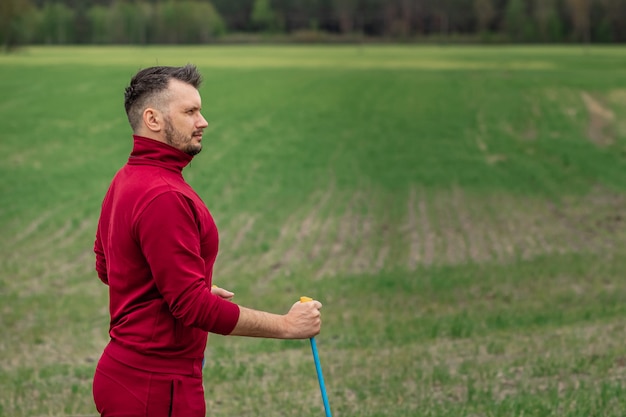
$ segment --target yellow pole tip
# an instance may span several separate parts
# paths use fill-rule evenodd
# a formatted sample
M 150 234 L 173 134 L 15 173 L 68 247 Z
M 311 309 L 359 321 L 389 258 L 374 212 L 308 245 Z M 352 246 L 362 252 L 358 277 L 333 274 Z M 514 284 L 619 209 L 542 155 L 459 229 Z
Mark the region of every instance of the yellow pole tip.
M 309 297 L 303 296 L 302 297 L 301 295 L 300 300 L 301 303 L 313 301 L 313 299 Z

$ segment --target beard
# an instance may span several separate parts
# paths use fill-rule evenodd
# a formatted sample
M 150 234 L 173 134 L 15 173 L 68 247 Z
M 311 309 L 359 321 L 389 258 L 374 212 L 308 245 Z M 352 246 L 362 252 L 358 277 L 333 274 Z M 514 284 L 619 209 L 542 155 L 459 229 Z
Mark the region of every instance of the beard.
M 166 143 L 176 148 L 189 155 L 194 156 L 201 152 L 202 148 L 202 144 L 196 144 L 192 143 L 193 135 L 201 132 L 193 132 L 191 136 L 187 136 L 179 130 L 175 129 L 169 118 L 165 118 L 165 126 L 164 130 Z

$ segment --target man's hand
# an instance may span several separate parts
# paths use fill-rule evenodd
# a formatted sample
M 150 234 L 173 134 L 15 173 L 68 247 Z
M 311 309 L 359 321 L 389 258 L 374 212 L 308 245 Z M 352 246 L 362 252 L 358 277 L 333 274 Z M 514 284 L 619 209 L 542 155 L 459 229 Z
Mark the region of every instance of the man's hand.
M 313 300 L 305 303 L 299 301 L 293 304 L 293 305 L 287 314 L 283 316 L 285 320 L 285 329 L 287 333 L 287 338 L 292 339 L 303 339 L 313 337 L 319 333 L 321 328 L 321 315 L 320 310 L 323 306 L 319 301 Z
M 238 322 L 231 334 L 234 336 L 241 336 L 275 338 L 282 339 L 304 339 L 312 337 L 316 335 L 320 332 L 321 324 L 321 316 L 320 311 L 322 304 L 318 301 L 315 300 L 303 303 L 298 301 L 291 308 L 287 314 L 281 315 L 255 310 L 240 306 L 240 314 Z
M 212 294 L 216 295 L 226 300 L 231 301 L 234 295 L 234 293 L 226 290 L 215 285 L 213 285 L 211 289 Z

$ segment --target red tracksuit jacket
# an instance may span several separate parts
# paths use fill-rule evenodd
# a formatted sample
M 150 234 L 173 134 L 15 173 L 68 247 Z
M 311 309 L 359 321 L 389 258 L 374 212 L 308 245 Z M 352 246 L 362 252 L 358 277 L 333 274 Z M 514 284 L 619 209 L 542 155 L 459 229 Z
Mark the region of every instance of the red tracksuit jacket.
M 110 336 L 113 342 L 133 351 L 164 360 L 177 358 L 202 359 L 209 332 L 229 335 L 239 319 L 239 306 L 211 294 L 212 272 L 218 249 L 218 231 L 209 211 L 198 195 L 183 179 L 182 170 L 193 158 L 168 144 L 134 135 L 134 147 L 127 163 L 115 176 L 103 201 L 94 247 L 98 277 L 109 286 L 110 302 Z

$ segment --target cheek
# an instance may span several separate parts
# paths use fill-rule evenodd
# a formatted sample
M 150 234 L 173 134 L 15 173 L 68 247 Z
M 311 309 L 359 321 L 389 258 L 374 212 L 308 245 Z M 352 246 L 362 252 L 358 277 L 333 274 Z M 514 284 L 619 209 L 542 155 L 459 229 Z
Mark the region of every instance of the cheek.
M 192 118 L 188 117 L 184 118 L 182 118 L 178 120 L 177 126 L 177 130 L 179 130 L 182 134 L 182 132 L 186 132 L 191 129 L 193 129 L 194 122 Z

